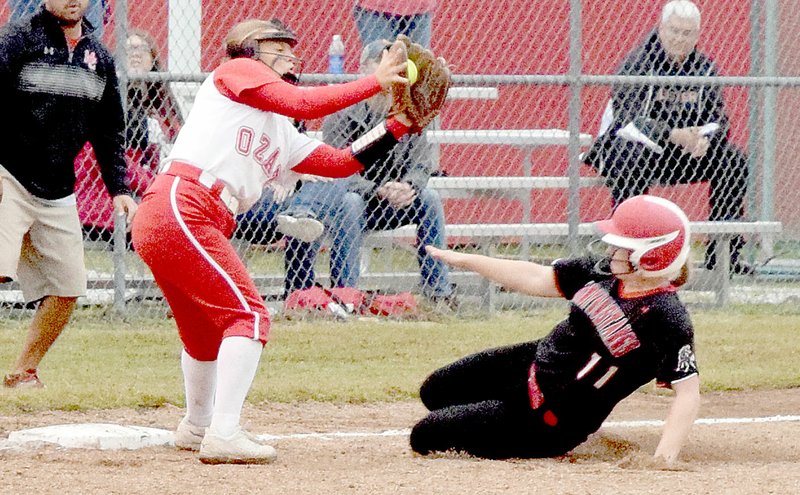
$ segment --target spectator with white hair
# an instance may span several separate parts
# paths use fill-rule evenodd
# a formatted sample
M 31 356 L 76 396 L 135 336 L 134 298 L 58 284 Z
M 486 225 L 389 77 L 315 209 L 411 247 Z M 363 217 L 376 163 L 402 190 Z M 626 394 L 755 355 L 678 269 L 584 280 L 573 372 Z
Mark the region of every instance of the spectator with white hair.
M 611 104 L 613 116 L 583 161 L 600 171 L 611 189 L 614 207 L 627 198 L 648 192 L 652 185 L 673 185 L 708 181 L 710 186 L 710 221 L 736 220 L 743 218 L 748 171 L 747 156 L 728 140 L 730 124 L 726 113 L 720 87 L 698 84 L 638 84 L 620 83 L 613 86 Z M 617 74 L 628 76 L 717 76 L 717 67 L 709 57 L 697 50 L 702 15 L 696 4 L 688 0 L 671 0 L 664 5 L 659 26 L 648 34 L 642 44 L 632 51 L 624 60 Z M 736 236 L 731 242 L 731 268 L 734 273 L 749 274 L 754 269 L 740 258 L 740 251 L 745 241 Z M 705 268 L 712 269 L 716 264 L 716 245 L 710 241 L 706 249 Z

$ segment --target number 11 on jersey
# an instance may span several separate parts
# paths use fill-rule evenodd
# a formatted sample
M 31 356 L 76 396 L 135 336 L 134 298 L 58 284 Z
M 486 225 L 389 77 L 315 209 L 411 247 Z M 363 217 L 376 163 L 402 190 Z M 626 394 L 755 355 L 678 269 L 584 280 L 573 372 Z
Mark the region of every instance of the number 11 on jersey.
M 601 359 L 600 355 L 596 353 L 593 353 L 586 365 L 579 371 L 576 377 L 579 380 L 583 379 L 588 373 L 594 369 Z M 594 384 L 595 388 L 599 389 L 611 379 L 618 369 L 618 367 L 611 365 L 606 371 Z

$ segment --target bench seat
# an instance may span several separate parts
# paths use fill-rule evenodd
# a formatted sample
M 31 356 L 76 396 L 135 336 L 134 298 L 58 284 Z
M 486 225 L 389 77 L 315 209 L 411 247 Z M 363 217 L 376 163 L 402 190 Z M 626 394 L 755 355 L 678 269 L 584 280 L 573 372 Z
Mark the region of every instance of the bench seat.
M 483 247 L 486 253 L 491 245 L 503 242 L 514 242 L 563 243 L 572 237 L 587 238 L 598 234 L 591 223 L 581 223 L 573 227 L 566 223 L 519 223 L 517 224 L 454 224 L 446 225 L 446 234 L 449 242 L 469 242 Z M 728 303 L 730 296 L 730 240 L 735 236 L 745 234 L 755 234 L 763 236 L 773 236 L 782 232 L 782 222 L 768 221 L 696 221 L 689 224 L 693 236 L 704 235 L 717 242 L 717 257 L 720 261 L 713 271 L 711 282 L 716 294 L 716 303 L 721 306 Z M 408 225 L 394 230 L 370 232 L 365 239 L 365 245 L 371 247 L 387 247 L 399 242 L 404 243 L 414 243 L 416 236 L 416 226 Z
M 548 241 L 554 238 L 564 238 L 570 235 L 570 226 L 566 223 L 532 223 L 526 224 L 516 223 L 514 224 L 452 224 L 446 225 L 446 236 L 451 237 L 469 237 L 480 241 L 523 236 L 533 241 Z M 782 226 L 781 222 L 761 221 L 695 221 L 690 223 L 691 234 L 698 235 L 775 234 L 782 232 Z M 381 239 L 402 240 L 414 241 L 416 228 L 413 224 L 392 230 L 370 232 L 368 237 L 373 243 Z M 584 237 L 595 235 L 596 231 L 591 223 L 582 223 L 577 226 L 577 236 Z

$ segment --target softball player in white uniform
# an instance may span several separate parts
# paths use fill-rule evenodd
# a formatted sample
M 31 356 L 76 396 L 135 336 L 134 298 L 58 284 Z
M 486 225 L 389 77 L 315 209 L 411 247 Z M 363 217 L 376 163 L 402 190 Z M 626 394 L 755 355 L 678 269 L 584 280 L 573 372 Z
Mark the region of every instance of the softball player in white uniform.
M 393 84 L 408 82 L 401 74 L 405 67 L 405 52 L 397 46 L 386 53 L 376 74 L 350 83 L 301 89 L 285 81 L 297 62 L 291 49 L 296 43 L 296 35 L 279 21 L 248 20 L 234 26 L 225 43 L 229 59 L 218 67 L 202 84 L 191 111 L 161 172 L 144 196 L 131 230 L 135 248 L 152 272 L 172 309 L 184 348 L 182 359 L 186 398 L 186 413 L 175 434 L 175 444 L 180 448 L 200 451 L 200 460 L 207 463 L 266 463 L 275 459 L 276 451 L 240 428 L 241 408 L 251 385 L 269 332 L 269 315 L 255 285 L 229 240 L 235 226 L 234 215 L 247 211 L 258 199 L 264 187 L 292 188 L 302 173 L 341 178 L 359 172 L 396 144 L 397 138 L 408 132 L 406 116 L 400 114 L 377 127 L 370 138 L 348 149 L 337 150 L 297 132 L 289 119 L 319 118 L 374 95 Z

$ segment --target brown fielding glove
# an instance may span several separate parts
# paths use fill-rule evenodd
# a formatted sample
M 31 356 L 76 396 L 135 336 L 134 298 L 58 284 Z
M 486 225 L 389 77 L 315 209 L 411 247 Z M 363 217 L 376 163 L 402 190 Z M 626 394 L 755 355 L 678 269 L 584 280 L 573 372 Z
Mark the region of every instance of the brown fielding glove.
M 450 84 L 450 70 L 445 60 L 441 57 L 436 57 L 433 52 L 412 41 L 404 35 L 399 35 L 396 39 L 405 45 L 408 59 L 416 64 L 418 71 L 418 79 L 413 85 L 392 85 L 392 98 L 393 102 L 391 114 L 405 113 L 412 123 L 411 132 L 419 133 L 439 114 L 446 98 Z

